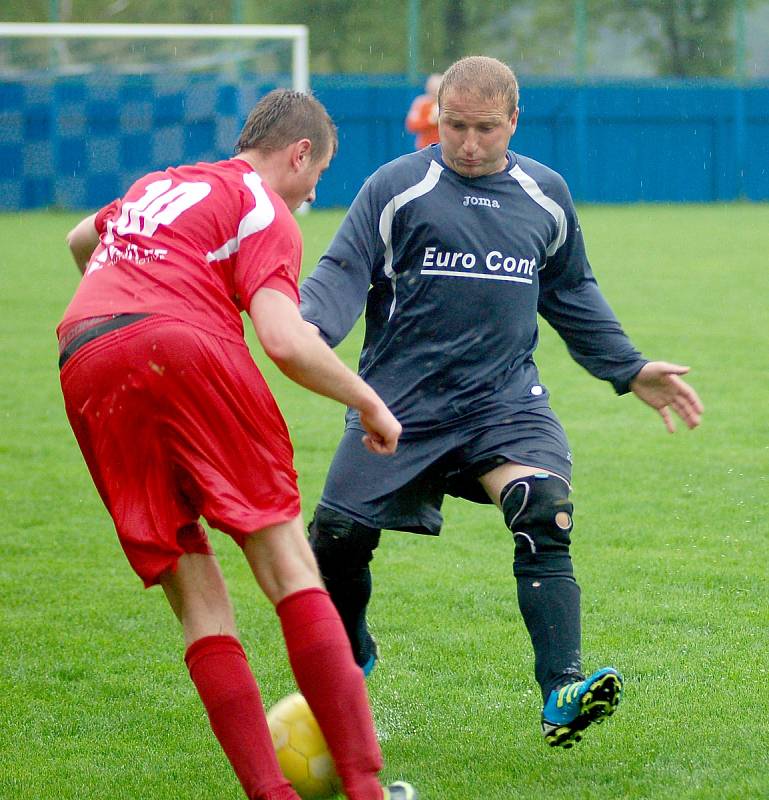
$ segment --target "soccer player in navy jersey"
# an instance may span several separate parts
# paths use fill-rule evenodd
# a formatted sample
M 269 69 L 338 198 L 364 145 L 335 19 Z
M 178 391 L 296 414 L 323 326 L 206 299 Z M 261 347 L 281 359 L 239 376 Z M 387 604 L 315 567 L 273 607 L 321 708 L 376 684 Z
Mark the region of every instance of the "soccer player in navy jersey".
M 574 578 L 570 550 L 573 505 L 570 501 L 571 457 L 566 436 L 550 405 L 534 361 L 538 312 L 560 333 L 574 359 L 596 377 L 610 382 L 619 395 L 631 391 L 659 412 L 668 430 L 673 431 L 672 408 L 690 429 L 698 426 L 703 408 L 695 391 L 681 379 L 688 367 L 644 359 L 628 339 L 600 291 L 589 265 L 575 209 L 563 178 L 548 167 L 507 149 L 518 122 L 518 84 L 509 67 L 493 58 L 475 56 L 458 60 L 444 75 L 439 92 L 440 143 L 382 165 L 364 184 L 324 257 L 300 288 L 302 314 L 333 347 L 346 335 L 365 308 L 366 329 L 358 373 L 379 392 L 404 426 L 398 452 L 390 459 L 374 459 L 361 445 L 359 415 L 351 409 L 310 528 L 311 542 L 327 586 L 345 624 L 358 663 L 368 675 L 378 654 L 365 620 L 371 592 L 370 562 L 382 528 L 438 535 L 442 522 L 440 509 L 445 493 L 498 506 L 514 539 L 513 563 L 519 606 L 533 644 L 536 678 L 543 695 L 542 731 L 549 746 L 571 747 L 589 724 L 613 714 L 622 694 L 622 676 L 610 666 L 584 676 L 581 660 L 580 589 Z
M 240 642 L 226 584 L 199 518 L 230 535 L 242 549 L 258 583 L 277 611 L 293 673 L 326 738 L 347 797 L 357 800 L 415 800 L 415 789 L 402 781 L 382 787 L 378 777 L 382 762 L 362 674 L 355 664 L 341 620 L 322 583 L 302 525 L 292 448 L 285 422 L 243 338 L 242 312 L 248 313 L 264 351 L 288 377 L 306 387 L 358 409 L 363 420 L 363 446 L 381 456 L 395 451 L 401 426 L 372 389 L 341 362 L 300 317 L 297 281 L 301 264 L 302 240 L 292 213 L 303 201 L 313 202 L 318 179 L 337 149 L 337 130 L 322 105 L 308 94 L 278 89 L 261 99 L 246 120 L 233 159 L 174 167 L 139 178 L 122 197 L 80 222 L 67 237 L 71 252 L 84 275 L 58 329 L 62 388 L 68 419 L 131 566 L 146 586 L 161 585 L 184 630 L 186 664 L 220 743 L 250 800 L 300 800 L 280 771 L 257 686 Z

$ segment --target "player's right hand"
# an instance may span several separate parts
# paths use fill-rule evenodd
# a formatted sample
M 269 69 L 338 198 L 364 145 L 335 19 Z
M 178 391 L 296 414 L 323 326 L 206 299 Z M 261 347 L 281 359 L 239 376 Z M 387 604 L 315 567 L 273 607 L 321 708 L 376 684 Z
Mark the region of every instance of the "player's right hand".
M 360 410 L 360 420 L 366 432 L 362 440 L 367 449 L 376 454 L 389 455 L 395 453 L 402 429 L 401 425 L 389 410 L 385 404 L 381 402 L 368 411 Z

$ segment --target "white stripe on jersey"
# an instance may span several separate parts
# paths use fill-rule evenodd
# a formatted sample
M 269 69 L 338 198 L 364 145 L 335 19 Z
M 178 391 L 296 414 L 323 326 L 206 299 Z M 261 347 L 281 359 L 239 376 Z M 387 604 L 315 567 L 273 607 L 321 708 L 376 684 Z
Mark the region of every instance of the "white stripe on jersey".
M 243 181 L 254 197 L 255 207 L 242 218 L 238 227 L 237 236 L 229 240 L 223 245 L 214 251 L 207 253 L 206 258 L 208 262 L 228 259 L 237 252 L 243 239 L 252 234 L 267 228 L 275 218 L 275 210 L 262 185 L 261 177 L 252 171 L 243 175 Z
M 557 224 L 557 234 L 553 241 L 549 244 L 546 250 L 547 255 L 551 256 L 559 249 L 566 239 L 568 228 L 565 212 L 562 207 L 543 193 L 536 181 L 516 164 L 509 173 L 521 186 L 526 193 L 539 205 L 554 217 Z M 538 269 L 544 269 L 546 263 Z
M 436 186 L 444 168 L 437 162 L 432 160 L 424 179 L 392 198 L 385 206 L 379 218 L 379 230 L 380 236 L 385 246 L 384 265 L 384 272 L 391 280 L 393 292 L 393 298 L 388 317 L 391 318 L 395 310 L 396 298 L 396 275 L 392 267 L 393 258 L 392 243 L 392 225 L 396 212 L 409 202 L 431 191 Z
M 448 270 L 422 269 L 419 274 L 426 275 L 439 275 L 453 277 L 457 277 L 481 279 L 516 282 L 527 284 L 533 284 L 532 278 L 524 278 L 515 276 L 511 276 L 481 273 L 459 272 Z

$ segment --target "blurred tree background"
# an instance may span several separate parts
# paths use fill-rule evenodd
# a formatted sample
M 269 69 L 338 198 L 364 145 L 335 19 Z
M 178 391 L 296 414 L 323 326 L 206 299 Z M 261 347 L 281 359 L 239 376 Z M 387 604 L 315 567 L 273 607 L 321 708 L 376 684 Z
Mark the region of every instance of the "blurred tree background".
M 769 0 L 512 0 L 312 0 L 225 0 L 219 3 L 196 0 L 4 0 L 3 21 L 33 21 L 220 24 L 233 22 L 254 24 L 299 23 L 309 26 L 312 73 L 423 74 L 441 70 L 461 55 L 481 53 L 500 57 L 525 75 L 593 77 L 654 77 L 658 76 L 750 78 L 769 75 Z

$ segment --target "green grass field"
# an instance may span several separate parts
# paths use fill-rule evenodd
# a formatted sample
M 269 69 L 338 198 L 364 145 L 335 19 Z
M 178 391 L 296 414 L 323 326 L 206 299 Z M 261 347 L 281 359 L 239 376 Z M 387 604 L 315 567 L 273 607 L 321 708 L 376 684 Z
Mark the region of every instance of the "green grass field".
M 439 539 L 386 532 L 374 563 L 375 594 L 370 617 L 383 657 L 368 685 L 390 779 L 405 778 L 419 786 L 423 800 L 598 800 L 622 798 L 769 798 L 769 316 L 769 205 L 689 206 L 584 207 L 581 218 L 596 275 L 626 329 L 646 356 L 688 364 L 707 411 L 701 429 L 669 435 L 651 410 L 591 378 L 570 360 L 560 340 L 544 325 L 538 362 L 575 451 L 575 565 L 583 591 L 583 650 L 586 669 L 614 663 L 626 674 L 626 695 L 616 716 L 571 751 L 551 751 L 541 741 L 530 645 L 516 606 L 511 537 L 494 509 L 447 499 L 444 532 Z M 158 589 L 145 592 L 127 565 L 65 421 L 57 377 L 54 327 L 78 280 L 63 239 L 77 217 L 59 212 L 0 215 L 0 376 L 0 505 L 0 799 L 5 800 L 237 800 L 242 793 L 212 735 L 183 663 L 181 632 Z M 242 637 L 268 705 L 294 689 L 274 612 L 258 591 L 238 550 L 226 536 L 212 535 L 231 588 Z M 342 408 L 293 386 L 264 364 L 293 434 L 306 516 L 313 510 L 342 425 Z M 302 218 L 308 267 L 328 243 L 341 214 L 316 211 Z M 338 350 L 353 365 L 360 336 L 358 329 Z

